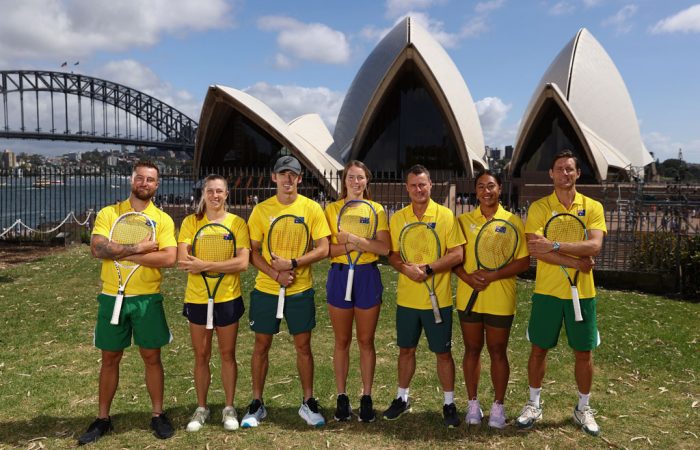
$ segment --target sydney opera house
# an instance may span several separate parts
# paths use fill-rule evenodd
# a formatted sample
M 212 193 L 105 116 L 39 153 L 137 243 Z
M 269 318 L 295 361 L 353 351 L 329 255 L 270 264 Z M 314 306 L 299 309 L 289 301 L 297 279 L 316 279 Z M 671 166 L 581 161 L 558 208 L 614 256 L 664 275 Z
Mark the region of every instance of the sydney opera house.
M 456 170 L 468 178 L 486 166 L 484 140 L 476 108 L 465 80 L 444 48 L 423 28 L 409 17 L 395 26 L 376 46 L 363 63 L 347 92 L 332 135 L 317 114 L 306 114 L 287 123 L 261 101 L 237 89 L 216 85 L 209 87 L 200 118 L 195 155 L 195 167 L 221 166 L 268 168 L 279 154 L 291 153 L 301 161 L 306 171 L 319 180 L 328 179 L 350 159 L 362 160 L 377 173 L 399 174 L 417 162 L 435 172 Z M 612 180 L 627 180 L 638 176 L 653 159 L 642 142 L 634 108 L 623 79 L 605 50 L 587 30 L 581 29 L 554 59 L 535 88 L 520 125 L 507 174 L 516 190 L 529 183 L 548 183 L 547 172 L 552 155 L 563 148 L 570 148 L 578 154 L 582 167 L 582 183 L 594 184 Z

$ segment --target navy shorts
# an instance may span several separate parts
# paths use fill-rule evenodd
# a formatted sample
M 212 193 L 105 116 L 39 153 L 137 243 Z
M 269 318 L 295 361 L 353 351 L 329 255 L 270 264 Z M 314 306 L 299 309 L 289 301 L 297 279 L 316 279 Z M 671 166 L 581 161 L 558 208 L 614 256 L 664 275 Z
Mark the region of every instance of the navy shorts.
M 379 270 L 376 263 L 363 264 L 355 266 L 355 270 L 352 294 L 352 301 L 345 301 L 345 295 L 348 277 L 349 265 L 345 264 L 333 263 L 328 274 L 326 287 L 327 293 L 327 303 L 332 306 L 345 309 L 350 309 L 354 307 L 362 309 L 369 309 L 382 303 L 382 299 L 383 287 Z
M 224 327 L 238 322 L 243 315 L 245 308 L 241 296 L 236 299 L 223 302 L 218 302 L 214 304 L 214 311 L 213 318 L 215 327 Z M 206 325 L 207 304 L 184 303 L 182 314 L 192 323 L 198 325 Z

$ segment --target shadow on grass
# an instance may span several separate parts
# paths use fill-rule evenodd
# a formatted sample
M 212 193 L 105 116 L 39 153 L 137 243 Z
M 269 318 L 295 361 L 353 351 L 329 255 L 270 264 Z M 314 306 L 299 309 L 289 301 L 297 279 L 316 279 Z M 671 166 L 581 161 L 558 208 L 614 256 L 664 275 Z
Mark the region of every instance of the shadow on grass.
M 12 283 L 15 279 L 12 277 L 5 275 L 0 275 L 0 283 Z

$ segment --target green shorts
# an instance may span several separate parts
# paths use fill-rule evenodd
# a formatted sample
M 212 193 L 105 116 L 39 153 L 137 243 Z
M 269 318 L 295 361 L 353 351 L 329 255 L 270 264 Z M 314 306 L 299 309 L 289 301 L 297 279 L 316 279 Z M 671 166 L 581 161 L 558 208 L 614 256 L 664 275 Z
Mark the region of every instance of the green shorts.
M 539 294 L 532 294 L 532 308 L 527 331 L 528 340 L 533 344 L 543 349 L 550 349 L 557 345 L 562 323 L 564 323 L 569 344 L 572 349 L 579 351 L 591 351 L 600 344 L 600 336 L 597 328 L 596 311 L 596 298 L 580 299 L 581 310 L 584 321 L 575 323 L 572 300 L 567 299 L 563 300 L 556 297 Z
M 315 317 L 316 312 L 314 299 L 315 289 L 310 289 L 293 295 L 287 295 L 285 299 L 284 315 L 290 334 L 294 335 L 313 330 L 316 324 Z M 278 294 L 268 294 L 255 289 L 251 292 L 250 299 L 249 324 L 252 330 L 257 333 L 268 334 L 277 334 L 280 329 L 281 319 L 276 318 L 278 298 Z
M 110 351 L 120 351 L 130 346 L 133 334 L 133 341 L 137 346 L 147 349 L 155 349 L 160 348 L 172 341 L 172 336 L 168 327 L 163 308 L 163 298 L 161 294 L 142 295 L 125 297 L 122 306 L 118 325 L 110 324 L 115 300 L 115 296 L 99 294 L 97 298 L 98 304 L 98 314 L 94 337 L 94 345 L 101 350 Z
M 396 315 L 397 345 L 402 348 L 415 348 L 418 344 L 421 332 L 424 328 L 430 351 L 437 353 L 444 353 L 451 351 L 452 325 L 452 306 L 440 308 L 440 312 L 443 322 L 436 325 L 432 309 L 423 310 L 399 306 L 397 306 Z

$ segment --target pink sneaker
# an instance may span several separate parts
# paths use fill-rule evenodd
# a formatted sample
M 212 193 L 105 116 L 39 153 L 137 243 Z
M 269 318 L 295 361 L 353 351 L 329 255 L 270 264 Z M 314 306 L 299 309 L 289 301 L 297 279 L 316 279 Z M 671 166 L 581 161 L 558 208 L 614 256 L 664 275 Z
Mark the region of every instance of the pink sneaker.
M 504 405 L 500 403 L 494 402 L 492 405 L 490 412 L 489 421 L 488 423 L 491 428 L 502 429 L 506 426 L 506 418 L 505 414 Z
M 465 422 L 469 425 L 480 425 L 483 418 L 483 413 L 480 406 L 478 399 L 473 400 L 468 400 L 468 410 L 465 418 Z

